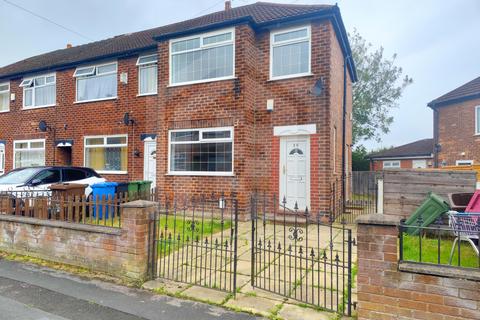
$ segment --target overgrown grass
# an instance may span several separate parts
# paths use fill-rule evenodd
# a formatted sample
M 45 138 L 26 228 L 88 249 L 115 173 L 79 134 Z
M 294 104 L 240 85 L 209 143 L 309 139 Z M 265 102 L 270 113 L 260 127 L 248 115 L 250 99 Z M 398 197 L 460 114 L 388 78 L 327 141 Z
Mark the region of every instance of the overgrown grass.
M 403 260 L 406 261 L 420 262 L 437 264 L 448 265 L 449 263 L 450 252 L 453 244 L 453 239 L 441 239 L 440 244 L 440 262 L 438 259 L 438 239 L 425 236 L 421 238 L 422 247 L 421 258 L 420 260 L 420 237 L 403 234 Z M 479 268 L 479 259 L 471 245 L 465 242 L 462 242 L 460 248 L 460 267 Z M 456 244 L 452 262 L 452 266 L 458 266 L 458 244 Z
M 220 219 L 205 219 L 204 221 L 198 220 L 198 223 L 195 223 L 195 227 L 192 230 L 192 222 L 190 217 L 185 219 L 181 218 L 173 219 L 174 218 L 161 217 L 158 223 L 159 233 L 161 235 L 157 247 L 159 256 L 164 256 L 170 254 L 185 245 L 195 243 L 198 241 L 198 246 L 205 245 L 205 238 L 209 242 L 218 240 L 220 242 L 220 236 L 216 236 L 211 239 L 211 236 L 222 231 L 230 230 L 232 223 L 228 220 L 224 221 L 223 226 Z

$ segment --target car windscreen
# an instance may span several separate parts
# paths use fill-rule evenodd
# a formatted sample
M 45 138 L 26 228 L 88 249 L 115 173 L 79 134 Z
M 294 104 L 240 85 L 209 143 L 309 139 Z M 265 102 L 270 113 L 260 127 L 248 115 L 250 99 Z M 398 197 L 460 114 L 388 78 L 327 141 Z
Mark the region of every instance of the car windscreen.
M 26 169 L 16 170 L 12 171 L 0 177 L 0 184 L 23 184 L 27 182 L 30 178 L 41 170 L 40 168 L 24 168 Z

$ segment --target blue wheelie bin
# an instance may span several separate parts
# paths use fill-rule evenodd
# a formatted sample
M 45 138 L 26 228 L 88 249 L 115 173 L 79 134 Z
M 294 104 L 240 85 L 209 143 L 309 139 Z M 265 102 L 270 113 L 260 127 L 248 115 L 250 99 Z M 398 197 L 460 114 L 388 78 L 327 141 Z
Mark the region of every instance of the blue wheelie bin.
M 116 189 L 119 183 L 113 182 L 103 182 L 92 185 L 92 193 L 93 199 L 92 197 L 93 205 L 93 217 L 96 218 L 97 216 L 97 210 L 98 212 L 98 219 L 103 219 L 103 216 L 105 216 L 105 219 L 108 219 L 109 208 L 101 202 L 108 200 L 109 198 L 113 199 L 115 195 Z M 99 201 L 98 205 L 94 204 L 97 200 Z M 103 212 L 105 207 L 105 214 Z

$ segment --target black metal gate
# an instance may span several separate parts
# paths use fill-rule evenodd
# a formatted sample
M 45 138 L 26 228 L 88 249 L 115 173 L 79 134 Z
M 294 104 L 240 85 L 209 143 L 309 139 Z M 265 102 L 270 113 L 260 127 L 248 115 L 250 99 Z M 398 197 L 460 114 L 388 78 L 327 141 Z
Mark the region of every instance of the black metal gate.
M 332 215 L 325 216 L 312 214 L 307 209 L 301 210 L 295 206 L 293 210 L 287 208 L 285 198 L 281 203 L 274 197 L 254 195 L 251 201 L 252 238 L 251 265 L 252 272 L 251 277 L 252 286 L 292 299 L 324 309 L 351 316 L 352 298 L 352 247 L 354 240 L 350 229 L 345 228 L 345 224 L 339 225 L 334 225 Z
M 154 248 L 150 255 L 151 276 L 221 290 L 235 294 L 236 287 L 237 246 L 238 224 L 238 207 L 237 200 L 223 197 L 202 197 L 166 202 L 158 207 L 152 228 Z

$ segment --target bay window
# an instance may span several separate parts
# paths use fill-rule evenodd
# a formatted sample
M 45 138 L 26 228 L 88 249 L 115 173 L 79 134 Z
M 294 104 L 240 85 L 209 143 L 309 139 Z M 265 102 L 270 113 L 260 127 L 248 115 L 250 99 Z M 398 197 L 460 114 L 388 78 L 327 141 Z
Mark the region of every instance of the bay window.
M 101 173 L 126 173 L 128 165 L 128 150 L 127 135 L 113 135 L 111 136 L 97 136 L 85 137 L 84 149 L 85 153 L 85 166 L 92 168 Z
M 117 97 L 117 62 L 87 67 L 80 67 L 76 69 L 74 76 L 76 79 L 76 102 L 83 102 L 99 100 L 113 99 Z
M 10 91 L 10 84 L 8 83 L 0 83 L 0 112 L 4 112 L 9 111 Z
M 227 127 L 225 128 L 191 129 L 185 130 L 173 130 L 169 132 L 169 174 L 198 175 L 233 175 L 233 127 Z
M 22 140 L 14 141 L 14 168 L 30 167 L 35 166 L 45 166 L 45 139 L 37 139 L 35 140 Z
M 310 75 L 311 55 L 311 30 L 310 26 L 303 26 L 303 27 L 287 29 L 271 33 L 270 46 L 270 79 L 279 79 L 306 75 Z
M 31 78 L 26 78 L 21 82 L 20 87 L 23 87 L 23 105 L 24 109 L 46 107 L 50 106 L 54 106 L 56 102 L 56 74 L 51 74 L 49 75 L 44 75 Z
M 157 94 L 157 78 L 158 62 L 157 55 L 149 55 L 147 56 L 140 56 L 137 61 L 138 71 L 139 95 Z
M 229 29 L 200 35 L 191 37 L 173 40 L 170 43 L 170 84 L 174 85 L 201 82 L 230 78 L 234 76 L 234 29 Z

